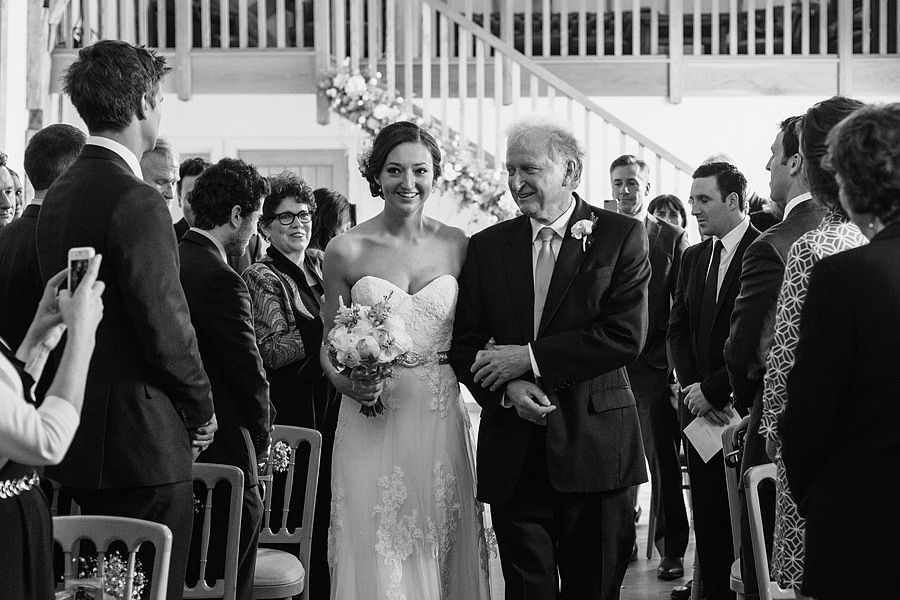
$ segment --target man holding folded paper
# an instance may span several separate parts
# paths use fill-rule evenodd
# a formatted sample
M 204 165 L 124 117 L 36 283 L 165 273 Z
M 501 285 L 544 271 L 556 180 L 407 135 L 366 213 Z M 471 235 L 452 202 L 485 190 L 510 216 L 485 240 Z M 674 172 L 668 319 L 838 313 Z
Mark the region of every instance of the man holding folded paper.
M 729 333 L 730 318 L 740 287 L 739 277 L 744 251 L 759 234 L 744 213 L 746 179 L 733 165 L 726 163 L 711 163 L 700 167 L 694 172 L 690 198 L 691 212 L 697 220 L 701 234 L 709 237 L 703 242 L 687 249 L 684 254 L 670 316 L 667 340 L 682 389 L 683 405 L 679 414 L 683 428 L 699 417 L 712 425 L 724 425 L 732 421 L 731 388 L 723 357 L 723 349 Z M 729 586 L 729 574 L 733 558 L 731 529 L 723 462 L 719 453 L 706 461 L 689 441 L 686 445 L 691 484 L 697 556 L 703 575 L 704 594 L 707 600 L 734 600 L 734 595 Z

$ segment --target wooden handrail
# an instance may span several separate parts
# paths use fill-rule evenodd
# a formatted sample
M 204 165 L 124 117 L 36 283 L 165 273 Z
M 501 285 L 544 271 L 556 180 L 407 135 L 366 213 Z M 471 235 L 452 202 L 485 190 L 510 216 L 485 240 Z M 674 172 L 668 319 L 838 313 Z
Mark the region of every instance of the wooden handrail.
M 504 41 L 487 31 L 441 0 L 421 0 L 426 4 L 439 11 L 459 27 L 485 43 L 508 59 L 580 104 L 642 145 L 667 161 L 683 172 L 689 173 L 693 171 L 691 164 L 675 155 L 609 112 L 605 110 L 576 88 L 521 53 L 511 44 Z

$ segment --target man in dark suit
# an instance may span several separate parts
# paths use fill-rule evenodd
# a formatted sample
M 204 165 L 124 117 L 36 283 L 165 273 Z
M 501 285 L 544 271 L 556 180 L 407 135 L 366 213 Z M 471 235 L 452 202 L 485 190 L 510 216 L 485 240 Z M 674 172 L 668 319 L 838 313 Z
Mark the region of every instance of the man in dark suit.
M 646 235 L 637 221 L 589 205 L 574 193 L 582 173 L 582 152 L 572 134 L 562 127 L 544 121 L 522 121 L 510 129 L 507 154 L 510 190 L 523 215 L 473 235 L 462 271 L 450 363 L 483 409 L 478 441 L 478 499 L 490 503 L 501 556 L 507 598 L 556 598 L 561 580 L 563 598 L 617 599 L 634 543 L 633 486 L 646 481 L 638 414 L 624 367 L 638 358 L 647 329 L 647 286 L 650 276 Z
M 80 156 L 50 188 L 43 203 L 36 234 L 40 270 L 44 281 L 65 267 L 69 248 L 91 246 L 104 257 L 99 276 L 106 283 L 103 320 L 97 331 L 96 347 L 90 366 L 80 427 L 62 464 L 46 470 L 48 476 L 68 487 L 83 513 L 133 517 L 163 523 L 173 531 L 173 545 L 166 598 L 181 599 L 192 524 L 192 457 L 210 443 L 216 427 L 209 382 L 200 359 L 196 338 L 178 275 L 178 256 L 169 213 L 159 193 L 142 180 L 138 157 L 155 144 L 160 120 L 161 80 L 167 71 L 164 60 L 151 51 L 118 41 L 101 41 L 83 48 L 64 76 L 65 89 L 91 134 Z
M 776 305 L 784 274 L 787 255 L 794 242 L 802 235 L 819 226 L 826 211 L 810 194 L 802 173 L 802 162 L 796 125 L 800 117 L 790 117 L 782 122 L 771 148 L 771 156 L 767 164 L 770 175 L 770 198 L 783 209 L 784 219 L 761 234 L 748 248 L 743 259 L 740 281 L 740 289 L 731 318 L 730 334 L 724 349 L 724 356 L 734 396 L 734 403 L 742 412 L 750 411 L 739 428 L 746 427 L 741 474 L 751 467 L 771 462 L 765 451 L 765 440 L 758 432 L 762 411 L 763 378 L 765 373 L 767 355 L 773 341 Z M 755 565 L 746 503 L 741 484 L 741 563 L 745 594 L 748 599 L 758 596 Z M 761 486 L 760 491 L 765 539 L 770 557 L 775 513 L 775 494 L 773 486 Z
M 666 351 L 666 335 L 671 304 L 683 251 L 687 246 L 685 231 L 649 214 L 646 206 L 650 188 L 650 168 L 646 162 L 632 155 L 623 155 L 614 160 L 610 167 L 611 188 L 620 213 L 636 219 L 644 224 L 650 251 L 651 277 L 648 289 L 648 332 L 643 350 L 637 361 L 626 367 L 638 407 L 644 447 L 650 470 L 654 502 L 651 508 L 655 516 L 654 541 L 661 558 L 656 575 L 665 581 L 684 576 L 683 558 L 689 539 L 689 526 L 682 490 L 682 479 L 679 452 L 681 437 L 677 411 L 673 405 L 669 376 L 673 373 Z
M 731 390 L 722 354 L 729 331 L 730 317 L 740 288 L 739 277 L 743 256 L 748 246 L 759 234 L 744 213 L 744 192 L 747 179 L 732 165 L 721 161 L 700 166 L 693 174 L 690 203 L 701 233 L 709 238 L 685 251 L 671 311 L 667 340 L 684 398 L 680 413 L 683 427 L 696 418 L 703 418 L 712 424 L 726 425 L 732 417 Z M 720 452 L 705 463 L 690 441 L 686 441 L 691 488 L 697 557 L 702 573 L 704 593 L 707 600 L 734 600 L 735 595 L 730 589 L 729 576 L 734 554 L 723 460 Z
M 41 205 L 49 187 L 75 160 L 83 148 L 86 137 L 84 133 L 71 125 L 61 124 L 52 124 L 35 133 L 27 145 L 24 156 L 25 171 L 35 190 L 34 200 L 24 209 L 22 217 L 0 230 L 0 311 L 4 315 L 0 322 L 0 334 L 10 348 L 15 349 L 21 344 L 33 319 L 44 289 L 39 268 L 35 238 L 36 227 Z
M 255 233 L 263 196 L 268 192 L 268 183 L 253 167 L 237 159 L 224 158 L 204 171 L 197 181 L 192 196 L 194 226 L 186 232 L 180 243 L 181 277 L 205 370 L 209 377 L 215 402 L 219 427 L 215 440 L 199 461 L 237 466 L 243 471 L 245 485 L 237 570 L 237 598 L 248 600 L 252 598 L 254 573 L 262 510 L 257 478 L 257 463 L 265 458 L 275 409 L 270 412 L 269 391 L 253 328 L 250 296 L 243 279 L 228 266 L 225 258 L 243 253 L 251 234 Z M 212 544 L 207 573 L 215 579 L 224 571 L 224 548 L 222 544 Z M 227 527 L 227 501 L 215 504 L 213 516 L 214 535 L 223 534 Z M 242 429 L 249 431 L 253 449 L 247 447 Z
M 192 157 L 182 161 L 179 167 L 179 178 L 176 187 L 179 205 L 183 212 L 183 217 L 174 224 L 176 239 L 180 241 L 183 236 L 194 223 L 194 212 L 190 202 L 190 196 L 194 188 L 196 180 L 203 171 L 212 164 L 200 157 Z

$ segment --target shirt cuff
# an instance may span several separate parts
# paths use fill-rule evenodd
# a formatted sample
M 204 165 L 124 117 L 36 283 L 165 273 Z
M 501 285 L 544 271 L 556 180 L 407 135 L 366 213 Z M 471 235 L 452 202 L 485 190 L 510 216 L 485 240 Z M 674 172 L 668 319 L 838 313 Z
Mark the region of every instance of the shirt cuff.
M 527 346 L 532 370 L 536 378 L 541 377 L 541 373 L 532 350 L 530 342 Z

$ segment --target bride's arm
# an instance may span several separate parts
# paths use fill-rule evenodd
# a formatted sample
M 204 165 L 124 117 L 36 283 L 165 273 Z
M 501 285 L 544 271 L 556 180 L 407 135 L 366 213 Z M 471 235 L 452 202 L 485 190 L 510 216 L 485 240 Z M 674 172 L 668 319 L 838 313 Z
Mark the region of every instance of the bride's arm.
M 324 326 L 323 345 L 319 356 L 323 370 L 338 392 L 349 397 L 366 406 L 372 406 L 381 394 L 383 383 L 367 384 L 339 372 L 331 362 L 326 344 L 328 335 L 334 323 L 334 319 L 341 301 L 348 306 L 351 301 L 351 286 L 349 266 L 357 262 L 356 241 L 352 236 L 345 234 L 333 239 L 326 249 L 323 268 L 323 283 L 325 294 L 324 302 L 320 314 Z

